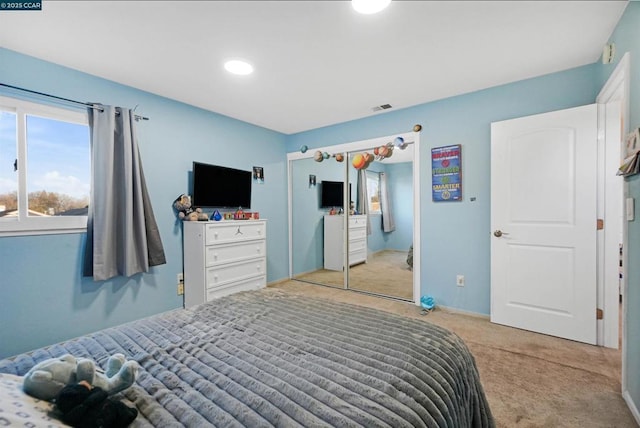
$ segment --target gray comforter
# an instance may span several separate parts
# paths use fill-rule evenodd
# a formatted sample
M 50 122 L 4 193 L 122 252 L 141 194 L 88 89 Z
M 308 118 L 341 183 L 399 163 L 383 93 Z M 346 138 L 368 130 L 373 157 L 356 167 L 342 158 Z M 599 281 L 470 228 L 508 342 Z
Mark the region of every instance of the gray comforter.
M 91 358 L 104 365 L 109 355 L 120 352 L 139 363 L 141 368 L 135 385 L 122 394 L 139 408 L 137 426 L 246 427 L 289 426 L 386 427 L 485 427 L 494 425 L 473 358 L 461 339 L 451 332 L 429 323 L 362 307 L 337 303 L 267 289 L 237 294 L 186 310 L 176 310 L 0 361 L 0 372 L 22 375 L 38 361 L 66 353 Z

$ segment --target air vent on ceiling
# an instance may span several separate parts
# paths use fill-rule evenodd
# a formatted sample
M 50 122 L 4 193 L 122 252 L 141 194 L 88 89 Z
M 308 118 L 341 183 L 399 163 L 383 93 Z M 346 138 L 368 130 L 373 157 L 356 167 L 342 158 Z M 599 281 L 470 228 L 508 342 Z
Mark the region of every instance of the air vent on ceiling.
M 377 106 L 376 106 L 371 109 L 375 112 L 392 108 L 393 107 L 389 104 L 385 104 Z

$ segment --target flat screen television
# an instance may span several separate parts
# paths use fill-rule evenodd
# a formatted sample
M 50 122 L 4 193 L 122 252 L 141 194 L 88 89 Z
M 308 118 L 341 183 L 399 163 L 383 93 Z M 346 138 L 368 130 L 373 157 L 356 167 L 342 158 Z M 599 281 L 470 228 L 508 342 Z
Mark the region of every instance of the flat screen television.
M 320 188 L 321 195 L 320 202 L 320 207 L 323 208 L 339 207 L 343 207 L 344 187 L 344 182 L 338 181 L 326 181 L 322 180 Z M 351 183 L 350 188 L 349 192 L 351 193 Z
M 252 172 L 248 171 L 203 163 L 197 162 L 193 162 L 193 179 L 192 206 L 197 207 L 228 208 L 239 209 L 237 208 L 249 209 L 251 202 Z

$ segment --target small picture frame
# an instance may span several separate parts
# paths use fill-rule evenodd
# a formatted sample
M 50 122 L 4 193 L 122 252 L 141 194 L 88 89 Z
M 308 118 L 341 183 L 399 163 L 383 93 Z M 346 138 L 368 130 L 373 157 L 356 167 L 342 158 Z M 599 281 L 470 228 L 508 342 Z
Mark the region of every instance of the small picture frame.
M 264 171 L 263 167 L 254 166 L 253 169 L 253 179 L 259 183 L 264 183 Z

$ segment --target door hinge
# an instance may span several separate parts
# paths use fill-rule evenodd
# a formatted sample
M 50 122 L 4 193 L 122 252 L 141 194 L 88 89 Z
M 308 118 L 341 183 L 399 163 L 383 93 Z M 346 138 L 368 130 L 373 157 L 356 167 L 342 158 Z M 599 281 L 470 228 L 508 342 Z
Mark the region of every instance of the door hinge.
M 603 310 L 598 308 L 596 310 L 596 319 L 599 320 L 603 319 Z
M 602 230 L 604 227 L 604 220 L 602 219 L 597 219 L 597 230 Z

